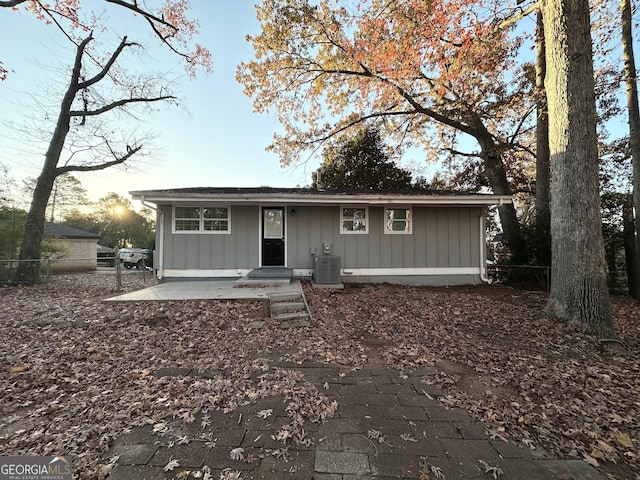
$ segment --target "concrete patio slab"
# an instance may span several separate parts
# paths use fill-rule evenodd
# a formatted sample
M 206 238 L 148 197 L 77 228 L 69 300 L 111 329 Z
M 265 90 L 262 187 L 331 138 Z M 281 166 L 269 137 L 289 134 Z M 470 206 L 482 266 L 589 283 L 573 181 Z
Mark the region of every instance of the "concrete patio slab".
M 247 284 L 241 281 L 224 279 L 226 280 L 191 280 L 166 282 L 147 288 L 105 299 L 104 302 L 170 301 L 189 300 L 231 300 L 254 301 L 268 301 L 269 295 L 291 293 L 302 294 L 302 287 L 299 279 L 285 282 L 279 281 L 272 285 L 265 282 Z

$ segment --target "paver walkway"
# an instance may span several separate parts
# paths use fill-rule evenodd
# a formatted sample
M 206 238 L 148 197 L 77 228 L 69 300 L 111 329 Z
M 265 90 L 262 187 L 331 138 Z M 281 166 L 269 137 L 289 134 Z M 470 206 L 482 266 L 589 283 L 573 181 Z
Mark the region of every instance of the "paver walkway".
M 274 362 L 274 366 L 298 370 L 321 391 L 339 402 L 337 414 L 322 425 L 304 423 L 308 441 L 292 442 L 285 458 L 274 456 L 284 445 L 270 437 L 282 426 L 290 422 L 283 397 L 270 397 L 239 408 L 232 413 L 210 412 L 210 425 L 203 428 L 199 419 L 189 425 L 174 421 L 176 434 L 188 437 L 190 444 L 168 447 L 166 438 L 152 434 L 151 426 L 136 429 L 116 440 L 106 457 L 120 456 L 108 480 L 190 478 L 207 466 L 213 480 L 224 478 L 224 472 L 239 472 L 242 479 L 378 480 L 404 478 L 431 479 L 440 478 L 451 479 L 605 480 L 599 472 L 581 460 L 557 460 L 541 449 L 531 449 L 489 438 L 485 425 L 473 420 L 464 409 L 446 409 L 436 398 L 443 392 L 421 383 L 423 376 L 437 373 L 434 369 L 426 368 L 405 378 L 381 364 L 370 364 L 357 371 L 346 370 L 341 366 L 316 363 L 293 365 Z M 230 459 L 231 449 L 242 447 L 245 461 Z M 181 465 L 170 472 L 163 472 L 163 468 L 172 458 Z M 268 418 L 260 418 L 257 413 L 269 409 L 273 412 Z M 185 368 L 161 373 L 187 375 Z M 250 454 L 253 458 L 251 464 L 245 460 Z

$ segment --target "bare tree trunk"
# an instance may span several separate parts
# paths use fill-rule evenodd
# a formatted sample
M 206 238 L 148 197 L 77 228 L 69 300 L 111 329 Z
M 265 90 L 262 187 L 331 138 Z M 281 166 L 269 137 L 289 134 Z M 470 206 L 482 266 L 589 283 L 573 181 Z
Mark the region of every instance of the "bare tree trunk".
M 537 119 L 536 142 L 536 193 L 535 197 L 536 221 L 536 236 L 535 255 L 537 263 L 548 266 L 551 262 L 550 213 L 551 192 L 550 194 L 551 182 L 549 144 L 549 124 L 546 94 L 544 84 L 546 73 L 546 47 L 544 39 L 544 27 L 542 13 L 539 9 L 537 15 L 537 23 L 536 40 L 537 44 L 536 67 L 536 97 Z
M 78 92 L 97 84 L 106 77 L 124 49 L 133 45 L 125 37 L 96 75 L 88 79 L 81 79 L 82 61 L 86 46 L 93 40 L 92 33 L 76 46 L 77 48 L 69 85 L 62 100 L 55 128 L 46 153 L 41 173 L 37 180 L 30 209 L 27 218 L 19 259 L 28 261 L 20 262 L 13 279 L 14 283 L 23 284 L 33 284 L 39 281 L 39 264 L 33 259 L 39 259 L 41 254 L 41 246 L 47 205 L 56 179 L 60 175 L 74 171 L 93 171 L 102 170 L 125 162 L 142 149 L 142 145 L 127 148 L 127 153 L 122 155 L 117 154 L 105 138 L 105 142 L 113 158 L 109 160 L 100 159 L 98 163 L 87 165 L 70 165 L 58 166 L 73 117 L 81 117 L 83 122 L 89 117 L 97 116 L 115 109 L 120 109 L 133 103 L 148 103 L 176 99 L 172 95 L 144 96 L 131 95 L 91 109 L 85 104 L 83 110 L 72 110 L 74 100 Z
M 57 182 L 54 181 L 54 184 L 52 190 L 51 207 L 50 214 L 49 219 L 50 217 L 50 222 L 54 222 L 55 220 L 55 212 L 57 199 L 58 191 L 58 187 Z
M 607 281 L 606 265 L 601 223 L 598 170 L 598 154 L 592 47 L 590 32 L 590 13 L 588 0 L 546 0 L 543 4 L 543 12 L 547 59 L 547 75 L 545 81 L 548 103 L 552 184 L 551 195 L 552 278 L 549 300 L 546 307 L 547 314 L 558 319 L 577 324 L 587 333 L 601 337 L 614 337 L 614 332 Z
M 24 232 L 19 254 L 19 263 L 13 278 L 13 283 L 31 285 L 39 282 L 39 271 L 40 265 L 38 261 L 41 255 L 41 245 L 44 233 L 44 223 L 47 204 L 55 176 L 43 171 L 38 180 L 33 196 L 31 205 L 26 219 Z
M 493 138 L 480 120 L 472 131 L 481 148 L 481 157 L 484 162 L 485 174 L 493 193 L 499 195 L 512 195 L 513 191 L 509 182 L 503 159 Z M 528 253 L 513 203 L 508 203 L 497 207 L 505 241 L 511 253 L 511 263 L 516 264 L 525 264 L 528 260 Z
M 498 207 L 498 212 L 503 232 L 504 241 L 506 245 L 511 253 L 511 262 L 516 265 L 526 264 L 528 260 L 528 255 L 527 248 L 522 233 L 520 224 L 513 203 L 506 203 Z M 500 195 L 513 195 L 513 192 L 508 181 L 502 157 L 489 154 L 485 160 L 489 176 L 489 180 L 493 193 Z
M 638 283 L 640 279 L 634 266 L 638 263 L 636 244 L 636 235 L 635 237 L 636 228 L 633 210 L 632 195 L 627 195 L 623 204 L 623 233 L 625 257 L 625 262 L 629 295 L 634 296 L 632 292 L 636 292 L 640 287 Z
M 633 170 L 633 204 L 636 214 L 631 209 L 631 214 L 635 219 L 635 227 L 634 232 L 635 240 L 632 248 L 636 249 L 631 256 L 633 260 L 631 264 L 627 263 L 627 269 L 632 268 L 630 273 L 628 269 L 628 276 L 638 279 L 640 278 L 640 238 L 640 228 L 637 218 L 640 207 L 640 110 L 638 102 L 638 94 L 635 61 L 633 46 L 632 27 L 631 0 L 621 0 L 622 30 L 621 40 L 623 48 L 623 56 L 630 134 L 630 142 Z M 629 293 L 635 300 L 640 300 L 640 282 L 634 281 L 633 286 L 629 283 Z
M 62 101 L 55 129 L 47 151 L 41 173 L 38 177 L 27 218 L 19 256 L 19 264 L 14 275 L 14 284 L 36 284 L 39 279 L 39 264 L 36 260 L 41 257 L 41 246 L 44 230 L 44 224 L 47 205 L 58 173 L 57 166 L 70 126 L 71 117 L 70 113 L 76 93 L 81 71 L 81 59 L 84 48 L 92 37 L 88 37 L 77 50 L 75 63 L 72 71 L 70 84 L 66 91 Z

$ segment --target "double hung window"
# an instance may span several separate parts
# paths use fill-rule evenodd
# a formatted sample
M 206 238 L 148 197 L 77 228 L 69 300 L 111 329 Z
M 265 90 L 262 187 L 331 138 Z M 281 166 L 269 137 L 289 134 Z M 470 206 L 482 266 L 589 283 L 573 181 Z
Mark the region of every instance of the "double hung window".
M 173 210 L 173 219 L 174 217 L 173 229 L 174 233 L 230 233 L 230 207 L 226 206 L 220 207 L 200 206 L 175 206 Z
M 367 234 L 369 225 L 368 211 L 368 207 L 341 207 L 341 234 Z
M 384 217 L 384 230 L 385 234 L 412 234 L 412 210 L 409 208 L 385 208 Z

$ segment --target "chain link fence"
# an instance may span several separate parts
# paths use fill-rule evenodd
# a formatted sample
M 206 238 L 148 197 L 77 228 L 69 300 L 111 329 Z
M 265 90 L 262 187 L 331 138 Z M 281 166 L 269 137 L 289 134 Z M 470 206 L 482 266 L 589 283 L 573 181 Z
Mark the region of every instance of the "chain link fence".
M 493 283 L 509 286 L 517 289 L 532 290 L 541 290 L 549 292 L 552 279 L 551 276 L 551 268 L 544 266 L 520 265 L 494 264 L 487 267 L 488 276 Z M 626 272 L 622 271 L 615 271 L 608 274 L 609 288 L 610 292 L 616 294 L 623 294 L 628 292 L 628 284 Z
M 107 283 L 118 289 L 122 288 L 124 279 L 135 276 L 137 281 L 141 278 L 144 284 L 155 284 L 155 276 L 151 268 L 147 267 L 140 269 L 126 269 L 121 262 L 115 256 L 104 256 L 97 258 L 52 259 L 54 258 L 30 260 L 0 260 L 0 286 L 21 285 L 33 285 L 38 284 L 47 286 L 56 276 L 80 273 L 93 273 L 108 279 Z
M 488 276 L 492 282 L 499 284 L 506 285 L 517 289 L 532 290 L 543 290 L 549 293 L 551 278 L 550 267 L 542 266 L 520 265 L 514 265 L 494 264 L 487 267 Z

